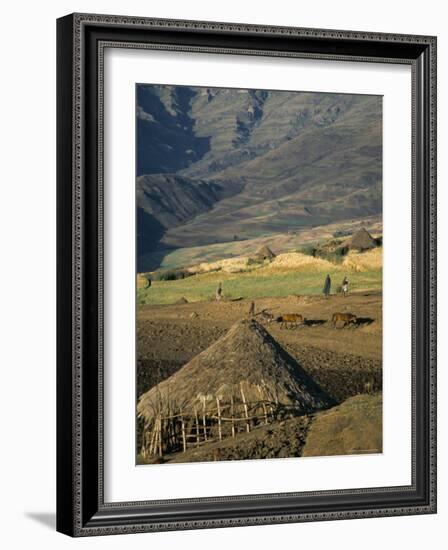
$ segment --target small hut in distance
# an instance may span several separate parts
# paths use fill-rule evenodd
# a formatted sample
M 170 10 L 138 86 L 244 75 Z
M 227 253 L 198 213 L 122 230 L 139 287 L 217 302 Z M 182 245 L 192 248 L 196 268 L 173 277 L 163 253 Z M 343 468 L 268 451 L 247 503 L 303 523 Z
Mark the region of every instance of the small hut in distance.
M 270 261 L 276 257 L 276 256 L 272 251 L 267 245 L 265 245 L 258 249 L 258 250 L 255 255 L 255 259 L 256 258 L 260 261 L 268 260 Z
M 196 446 L 234 436 L 240 432 L 249 432 L 258 425 L 271 423 L 284 416 L 304 414 L 334 405 L 333 401 L 303 369 L 257 321 L 251 319 L 239 321 L 230 328 L 228 332 L 169 378 L 142 395 L 138 401 L 137 412 L 144 425 L 143 429 L 141 453 L 144 458 L 187 450 L 191 446 Z
M 362 227 L 353 234 L 351 238 L 345 241 L 341 246 L 352 250 L 356 250 L 361 251 L 368 250 L 374 248 L 378 246 L 377 242 L 364 227 Z

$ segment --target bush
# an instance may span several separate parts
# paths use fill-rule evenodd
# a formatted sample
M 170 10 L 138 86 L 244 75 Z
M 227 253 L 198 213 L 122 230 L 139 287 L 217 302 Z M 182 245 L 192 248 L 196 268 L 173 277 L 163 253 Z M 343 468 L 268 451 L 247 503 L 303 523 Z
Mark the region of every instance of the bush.
M 349 236 L 352 234 L 352 230 L 339 230 L 333 233 L 333 237 L 336 238 L 342 237 Z
M 264 262 L 265 261 L 261 259 L 256 257 L 249 257 L 247 263 L 248 266 L 262 266 Z
M 328 261 L 337 263 L 341 262 L 343 258 L 349 251 L 348 247 L 339 247 L 332 250 L 319 249 L 315 251 L 315 256 L 319 258 L 324 259 Z
M 305 255 L 311 256 L 314 257 L 316 256 L 316 250 L 315 246 L 311 245 L 304 245 L 297 251 Z
M 179 270 L 174 269 L 172 270 L 168 270 L 156 272 L 153 277 L 154 280 L 159 281 L 173 281 L 183 279 L 188 277 L 193 274 L 184 270 Z
M 348 247 L 338 247 L 334 252 L 335 256 L 337 257 L 341 257 L 345 256 L 348 252 Z

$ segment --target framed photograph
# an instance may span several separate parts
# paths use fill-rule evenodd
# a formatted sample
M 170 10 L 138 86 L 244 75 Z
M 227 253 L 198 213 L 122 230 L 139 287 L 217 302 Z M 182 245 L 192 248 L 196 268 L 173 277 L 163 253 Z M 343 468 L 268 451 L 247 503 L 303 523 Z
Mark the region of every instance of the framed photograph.
M 77 536 L 436 513 L 436 37 L 83 14 L 72 14 L 57 20 L 58 120 L 58 451 L 57 530 Z

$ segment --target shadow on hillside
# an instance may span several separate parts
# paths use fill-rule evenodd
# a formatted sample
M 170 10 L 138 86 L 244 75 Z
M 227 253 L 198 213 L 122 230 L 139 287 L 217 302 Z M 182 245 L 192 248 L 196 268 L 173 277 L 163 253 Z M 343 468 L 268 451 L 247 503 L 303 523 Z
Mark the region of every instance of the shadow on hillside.
M 168 270 L 161 267 L 166 256 L 178 249 L 174 247 L 172 248 L 166 248 L 158 250 L 157 248 L 154 249 L 142 256 L 138 258 L 137 269 L 137 273 L 145 273 L 159 270 L 164 271 Z

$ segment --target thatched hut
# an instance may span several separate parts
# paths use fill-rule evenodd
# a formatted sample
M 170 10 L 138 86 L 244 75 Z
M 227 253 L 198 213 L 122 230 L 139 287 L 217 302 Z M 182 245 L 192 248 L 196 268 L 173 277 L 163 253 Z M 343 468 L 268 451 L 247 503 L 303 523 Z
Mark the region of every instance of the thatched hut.
M 377 242 L 363 226 L 349 239 L 343 245 L 352 250 L 360 250 L 358 251 L 368 250 L 377 247 Z
M 256 252 L 255 257 L 259 260 L 268 260 L 270 261 L 276 257 L 276 256 L 269 247 L 265 245 L 266 246 L 263 246 Z
M 207 349 L 194 358 L 173 375 L 141 396 L 136 409 L 144 424 L 142 443 L 143 456 L 186 450 L 189 445 L 201 445 L 207 442 L 233 436 L 242 431 L 249 431 L 259 424 L 269 423 L 286 415 L 298 415 L 327 407 L 333 404 L 331 399 L 261 325 L 253 319 L 241 321 L 232 326 L 228 332 Z

